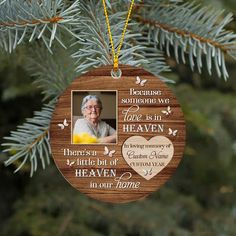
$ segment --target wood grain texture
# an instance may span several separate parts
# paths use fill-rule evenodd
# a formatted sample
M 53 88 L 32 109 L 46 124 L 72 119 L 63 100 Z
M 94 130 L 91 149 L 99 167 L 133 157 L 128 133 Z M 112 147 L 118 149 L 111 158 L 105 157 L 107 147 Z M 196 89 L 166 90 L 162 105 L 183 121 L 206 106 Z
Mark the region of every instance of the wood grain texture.
M 119 67 L 122 71 L 122 77 L 116 80 L 111 78 L 110 74 L 112 67 L 106 66 L 95 69 L 74 80 L 70 86 L 66 89 L 59 99 L 52 118 L 50 129 L 50 141 L 53 157 L 58 168 L 67 181 L 75 188 L 87 195 L 93 198 L 103 201 L 117 203 L 128 202 L 142 199 L 158 189 L 169 179 L 176 169 L 182 157 L 185 144 L 185 123 L 182 111 L 178 102 L 172 91 L 158 78 L 140 68 L 123 65 Z M 117 90 L 117 144 L 71 144 L 72 125 L 71 116 L 72 112 L 71 95 L 71 90 L 101 90 L 105 92 L 111 90 Z M 174 153 L 172 158 L 164 168 L 157 174 L 148 180 L 139 174 L 127 163 L 122 154 L 122 147 L 125 141 L 132 136 L 140 136 L 146 139 L 148 145 L 148 140 L 156 136 L 163 136 L 169 139 L 173 143 Z M 138 111 L 132 113 L 142 115 L 142 120 L 130 122 L 124 119 L 124 114 L 131 106 L 138 107 Z M 139 95 L 131 94 L 130 88 L 137 92 L 146 93 L 153 91 L 161 91 L 161 95 Z M 103 177 L 88 177 L 87 173 L 93 170 L 103 172 Z M 109 157 L 103 153 L 106 145 L 109 150 L 115 150 L 113 157 Z M 147 80 L 143 87 L 135 82 L 138 75 L 143 80 Z M 63 122 L 65 118 L 69 125 L 62 130 L 58 125 Z M 138 149 L 138 152 L 144 155 L 151 151 L 147 148 Z M 163 129 L 157 129 L 153 131 L 144 128 L 152 127 L 160 125 Z M 158 120 L 146 120 L 146 115 L 156 116 Z M 81 170 L 86 172 L 86 177 L 78 177 L 78 173 L 82 173 Z M 85 151 L 96 151 L 96 155 L 87 155 Z M 141 171 L 154 171 L 149 169 L 135 168 Z M 167 110 L 169 106 L 171 110 L 170 114 L 162 113 Z M 81 165 L 80 161 L 86 161 L 90 160 L 90 164 L 88 163 Z M 164 100 L 168 98 L 169 102 L 160 103 L 160 99 Z M 134 130 L 138 127 L 144 127 L 143 132 L 139 130 Z M 116 165 L 112 164 L 110 161 L 117 159 Z M 130 131 L 124 131 L 124 127 L 128 128 L 130 124 Z M 99 165 L 98 160 L 103 161 L 104 165 Z M 135 183 L 139 183 L 137 188 L 134 187 Z M 119 179 L 123 174 L 125 179 Z M 152 103 L 145 103 L 149 99 Z M 74 164 L 69 167 L 68 162 Z M 162 150 L 157 148 L 158 153 Z M 91 164 L 93 160 L 95 164 Z M 142 161 L 146 160 L 141 158 Z

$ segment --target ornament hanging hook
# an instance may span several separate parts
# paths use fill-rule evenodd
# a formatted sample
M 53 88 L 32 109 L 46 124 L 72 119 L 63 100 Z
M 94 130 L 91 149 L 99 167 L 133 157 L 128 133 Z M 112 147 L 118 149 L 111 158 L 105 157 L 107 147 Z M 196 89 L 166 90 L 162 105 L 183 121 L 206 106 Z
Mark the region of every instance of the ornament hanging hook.
M 121 69 L 118 68 L 117 70 L 112 69 L 111 71 L 111 75 L 113 79 L 120 79 L 122 75 L 122 73 Z

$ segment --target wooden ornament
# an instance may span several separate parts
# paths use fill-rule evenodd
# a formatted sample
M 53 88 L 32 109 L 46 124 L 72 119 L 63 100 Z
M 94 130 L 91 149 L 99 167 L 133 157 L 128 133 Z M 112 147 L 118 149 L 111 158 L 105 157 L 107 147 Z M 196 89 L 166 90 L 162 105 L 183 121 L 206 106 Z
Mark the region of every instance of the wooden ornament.
M 185 124 L 184 117 L 179 104 L 173 92 L 158 78 L 140 68 L 122 65 L 120 68 L 122 72 L 121 78 L 114 80 L 111 75 L 112 66 L 106 66 L 95 69 L 75 79 L 60 97 L 56 106 L 52 119 L 50 129 L 50 141 L 53 157 L 58 168 L 67 181 L 75 188 L 92 198 L 107 202 L 120 203 L 133 201 L 144 198 L 161 187 L 175 171 L 182 157 L 185 144 Z M 81 111 L 82 99 L 88 95 L 96 95 L 102 101 L 102 109 L 99 114 L 103 122 L 99 129 L 103 126 L 117 131 L 115 143 L 106 142 L 85 132 L 75 134 L 77 120 L 87 123 L 87 117 L 83 117 Z M 94 106 L 82 108 L 82 112 L 86 109 L 99 111 L 100 107 Z M 96 131 L 99 136 L 104 131 L 99 131 L 94 130 Z

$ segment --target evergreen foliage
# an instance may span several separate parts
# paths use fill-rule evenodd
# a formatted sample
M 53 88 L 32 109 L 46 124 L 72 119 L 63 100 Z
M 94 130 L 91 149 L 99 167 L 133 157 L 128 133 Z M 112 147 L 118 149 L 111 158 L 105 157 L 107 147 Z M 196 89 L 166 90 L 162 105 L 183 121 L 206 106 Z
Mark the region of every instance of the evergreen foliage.
M 206 65 L 210 75 L 212 72 L 213 63 L 219 77 L 223 76 L 226 80 L 229 76 L 225 65 L 225 53 L 235 58 L 235 45 L 236 35 L 232 32 L 225 30 L 226 25 L 233 20 L 233 14 L 230 13 L 223 17 L 223 11 L 219 10 L 217 11 L 208 7 L 203 7 L 197 6 L 193 3 L 187 3 L 167 6 L 159 3 L 154 4 L 153 1 L 147 1 L 149 12 L 148 16 L 146 13 L 146 8 L 141 16 L 137 16 L 137 20 L 146 26 L 149 33 L 148 37 L 152 41 L 156 42 L 161 48 L 166 50 L 168 56 L 170 56 L 170 44 L 174 49 L 174 54 L 177 62 L 179 63 L 181 58 L 183 63 L 186 63 L 186 51 L 188 54 L 188 58 L 192 71 L 196 65 L 200 74 L 203 66 L 202 58 L 206 55 Z
M 72 79 L 94 67 L 101 65 L 113 63 L 109 41 L 101 1 L 92 0 L 88 1 L 36 0 L 29 1 L 19 0 L 7 0 L 1 1 L 0 14 L 0 47 L 8 52 L 12 52 L 18 44 L 31 42 L 33 50 L 29 51 L 29 59 L 24 67 L 34 78 L 34 84 L 39 87 L 44 95 L 44 102 L 47 103 L 59 96 L 72 80 Z M 211 75 L 214 67 L 219 77 L 229 78 L 225 63 L 225 56 L 235 57 L 235 51 L 236 35 L 226 30 L 226 25 L 232 21 L 232 14 L 225 14 L 221 11 L 211 10 L 207 7 L 202 7 L 193 3 L 187 3 L 182 1 L 152 0 L 136 1 L 135 8 L 133 12 L 132 20 L 129 25 L 120 56 L 120 63 L 140 66 L 159 76 L 165 81 L 170 81 L 163 72 L 169 71 L 169 67 L 166 63 L 165 53 L 169 56 L 173 53 L 178 64 L 181 58 L 183 63 L 189 63 L 191 69 L 197 66 L 199 73 L 206 67 Z M 29 160 L 32 165 L 31 174 L 37 169 L 37 159 L 42 161 L 42 165 L 50 159 L 50 149 L 47 143 L 47 136 L 42 135 L 48 128 L 52 107 L 42 109 L 41 113 L 37 113 L 35 117 L 29 120 L 15 132 L 12 132 L 11 136 L 6 138 L 10 141 L 2 146 L 7 146 L 6 150 L 11 156 L 5 164 L 9 165 L 19 158 L 24 158 L 18 169 Z M 119 0 L 111 2 L 107 0 L 113 38 L 116 47 L 118 46 L 126 15 L 129 1 Z M 30 132 L 31 122 L 37 133 Z M 70 49 L 61 50 L 60 45 L 66 48 L 70 44 Z M 61 52 L 63 56 L 57 57 L 57 52 Z M 34 148 L 28 148 L 32 143 Z M 72 66 L 76 62 L 76 69 Z M 42 149 L 45 153 L 42 158 Z M 43 119 L 37 121 L 38 117 Z M 45 51 L 45 45 L 48 51 Z
M 71 49 L 66 49 L 59 47 L 56 43 L 55 47 L 52 47 L 53 54 L 48 51 L 46 47 L 43 47 L 39 45 L 35 46 L 29 50 L 25 60 L 24 68 L 31 76 L 35 78 L 34 83 L 37 87 L 41 89 L 42 93 L 44 96 L 44 101 L 47 100 L 53 99 L 59 96 L 64 90 L 72 81 L 72 80 L 76 78 L 77 74 L 75 70 L 75 65 L 73 59 L 70 57 Z
M 26 117 L 31 117 L 34 110 L 40 110 L 39 115 L 45 122 L 32 125 L 39 130 L 34 134 L 42 132 L 43 128 L 47 128 L 50 121 L 54 105 L 47 105 L 58 96 L 69 83 L 81 73 L 74 70 L 79 64 L 74 64 L 76 60 L 85 61 L 87 56 L 74 58 L 69 56 L 86 47 L 81 40 L 71 39 L 71 33 L 63 33 L 61 39 L 66 46 L 74 44 L 71 48 L 65 49 L 54 39 L 50 52 L 41 39 L 33 40 L 29 45 L 27 36 L 22 42 L 12 53 L 0 51 L 0 137 L 5 136 L 20 123 L 24 123 L 24 131 L 16 131 L 19 137 L 18 141 L 4 140 L 11 145 L 1 147 L 10 150 L 0 154 L 0 236 L 7 236 L 78 236 L 139 236 L 216 236 L 220 235 L 231 236 L 236 235 L 236 171 L 236 83 L 234 78 L 236 74 L 236 62 L 225 53 L 225 58 L 230 77 L 227 83 L 218 77 L 212 63 L 212 77 L 209 78 L 206 55 L 202 54 L 202 71 L 200 76 L 197 71 L 192 72 L 191 66 L 182 65 L 181 46 L 178 46 L 179 58 L 179 64 L 175 59 L 175 48 L 170 44 L 170 57 L 166 57 L 166 43 L 160 49 L 160 43 L 153 38 L 156 27 L 144 24 L 136 17 L 158 21 L 158 15 L 150 17 L 149 12 L 154 11 L 151 7 L 146 8 L 141 1 L 135 1 L 135 10 L 132 16 L 132 22 L 129 26 L 127 34 L 138 34 L 134 38 L 135 42 L 129 39 L 126 43 L 139 46 L 130 57 L 134 64 L 138 59 L 145 64 L 140 65 L 155 73 L 173 80 L 175 84 L 171 86 L 181 105 L 186 119 L 187 131 L 187 140 L 184 157 L 174 176 L 162 188 L 145 199 L 133 203 L 116 205 L 103 203 L 89 198 L 70 187 L 52 162 L 48 167 L 46 155 L 44 160 L 47 171 L 42 170 L 40 156 L 35 154 L 38 167 L 33 179 L 28 177 L 31 170 L 30 155 L 16 176 L 12 175 L 12 171 L 20 166 L 25 157 L 24 155 L 6 169 L 3 163 L 16 154 L 16 148 L 21 144 L 23 149 L 27 144 L 24 135 L 28 125 L 28 121 L 24 122 Z M 106 0 L 110 4 L 109 13 L 110 17 L 119 12 L 126 12 L 129 0 L 116 1 Z M 211 3 L 215 6 L 226 7 L 235 13 L 235 0 L 206 0 L 201 2 Z M 155 0 L 142 2 L 150 4 L 160 4 L 168 9 L 182 5 L 182 1 Z M 102 10 L 99 6 L 100 0 L 91 2 L 81 0 L 78 6 L 88 9 L 92 4 L 98 7 L 102 18 Z M 93 42 L 90 47 L 98 51 L 97 56 L 93 55 L 96 62 L 93 66 L 97 66 L 103 61 L 99 58 L 103 55 Z M 103 40 L 108 43 L 106 28 L 99 23 L 103 30 Z M 235 20 L 224 28 L 236 30 Z M 76 24 L 74 34 L 82 36 L 82 32 L 76 30 L 81 26 Z M 190 65 L 187 52 L 192 45 L 188 45 L 186 51 L 186 64 Z M 166 69 L 162 70 L 168 64 L 173 72 L 166 73 Z M 86 17 L 84 10 L 80 10 L 78 17 Z M 29 133 L 28 140 L 35 141 L 33 133 Z M 74 2 L 66 0 L 62 2 L 70 5 Z M 4 2 L 9 0 L 0 0 L 0 9 Z M 119 38 L 114 26 L 113 33 Z M 217 22 L 223 20 L 224 13 Z M 41 98 L 44 104 L 41 111 Z M 157 59 L 163 61 L 163 67 Z M 42 116 L 45 111 L 48 117 Z M 89 25 L 92 29 L 98 27 Z M 163 34 L 160 29 L 159 36 Z M 156 65 L 160 66 L 158 71 Z
M 42 1 L 34 0 L 30 1 L 20 0 L 7 0 L 2 2 L 0 10 L 0 47 L 11 53 L 20 43 L 28 41 L 31 42 L 37 39 L 41 39 L 45 44 L 49 50 L 52 45 L 52 42 L 55 40 L 64 45 L 61 39 L 61 30 L 56 29 L 63 29 L 75 36 L 72 31 L 72 27 L 74 24 L 78 24 L 78 19 L 79 9 L 78 7 L 79 1 L 77 0 L 71 5 L 65 4 L 65 1 L 59 0 L 52 0 Z
M 47 162 L 49 165 L 50 161 L 51 150 L 49 142 L 49 129 L 50 121 L 54 108 L 53 102 L 44 107 L 41 112 L 35 112 L 35 116 L 26 120 L 27 122 L 22 125 L 18 126 L 17 131 L 12 131 L 10 137 L 4 137 L 8 142 L 1 145 L 6 146 L 5 152 L 10 152 L 12 155 L 4 164 L 9 165 L 21 158 L 23 159 L 22 163 L 19 166 L 15 171 L 16 172 L 29 160 L 31 165 L 31 170 L 30 175 L 32 176 L 37 169 L 39 159 L 44 170 Z

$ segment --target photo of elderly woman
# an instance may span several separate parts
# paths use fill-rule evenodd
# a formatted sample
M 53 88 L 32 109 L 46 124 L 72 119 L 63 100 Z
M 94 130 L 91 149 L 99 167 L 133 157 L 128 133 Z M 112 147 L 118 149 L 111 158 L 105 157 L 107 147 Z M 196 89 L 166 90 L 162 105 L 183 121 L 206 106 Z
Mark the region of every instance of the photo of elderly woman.
M 90 94 L 83 97 L 80 108 L 81 110 L 82 117 L 78 118 L 75 122 L 73 130 L 73 143 L 82 144 L 96 143 L 100 144 L 107 143 L 116 143 L 116 130 L 111 126 L 103 120 L 101 119 L 101 115 L 104 108 L 101 100 L 99 96 L 95 94 Z

